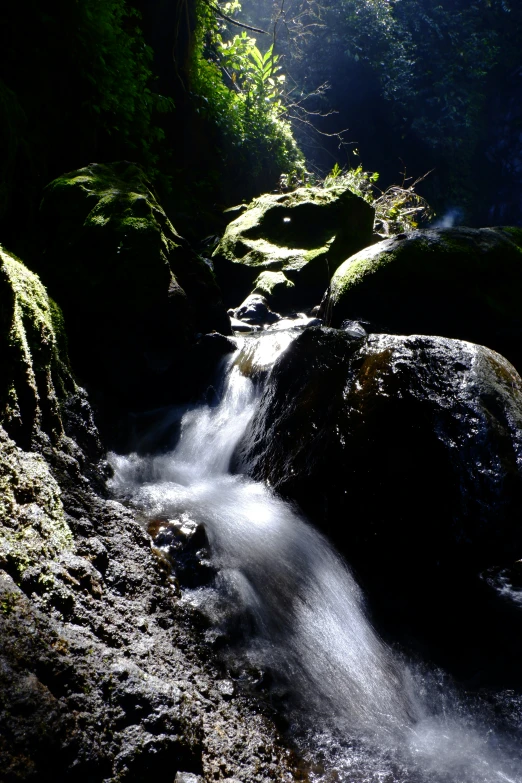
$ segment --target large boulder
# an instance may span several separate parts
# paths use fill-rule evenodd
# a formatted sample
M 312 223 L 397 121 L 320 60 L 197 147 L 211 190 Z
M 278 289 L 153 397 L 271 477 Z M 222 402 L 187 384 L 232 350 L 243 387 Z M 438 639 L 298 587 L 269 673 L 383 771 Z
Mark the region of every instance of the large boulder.
M 345 319 L 361 319 L 372 323 L 374 331 L 389 331 L 400 334 L 434 334 L 472 341 L 496 349 L 522 370 L 522 310 L 520 306 L 522 295 L 522 228 L 485 228 L 477 229 L 458 227 L 420 230 L 382 241 L 357 253 L 342 264 L 332 277 L 329 305 L 324 307 L 333 326 L 340 326 Z
M 317 304 L 333 271 L 347 256 L 372 243 L 374 211 L 369 204 L 344 185 L 325 189 L 316 187 L 302 188 L 283 194 L 265 194 L 256 199 L 237 217 L 229 224 L 213 258 L 217 277 L 229 306 L 236 306 L 251 292 L 263 294 L 276 309 L 303 307 Z
M 66 466 L 71 470 L 70 481 L 78 481 L 81 471 L 87 476 L 103 454 L 83 390 L 78 388 L 71 374 L 67 355 L 61 311 L 48 295 L 40 280 L 17 258 L 0 246 L 0 361 L 2 368 L 0 391 L 0 567 L 19 578 L 32 563 L 55 558 L 59 553 L 72 547 L 72 535 L 67 523 L 62 502 L 62 492 L 54 474 Z M 76 421 L 76 431 L 85 451 L 69 437 L 67 419 Z
M 150 183 L 137 165 L 123 162 L 110 165 L 94 164 L 56 179 L 46 188 L 41 207 L 42 229 L 45 253 L 32 264 L 64 311 L 71 359 L 74 369 L 86 383 L 124 405 L 139 406 L 154 405 L 174 396 L 183 397 L 188 386 L 183 368 L 198 335 L 215 330 L 229 335 L 230 325 L 210 266 L 197 257 L 177 233 L 158 202 Z
M 493 565 L 509 566 L 522 556 L 522 525 L 519 517 L 522 500 L 522 380 L 506 359 L 489 349 L 465 342 L 436 337 L 379 335 L 356 339 L 341 330 L 310 328 L 295 340 L 274 366 L 258 411 L 235 457 L 245 470 L 294 502 L 335 541 L 348 558 L 391 631 L 401 626 L 425 626 L 435 647 L 450 634 L 469 633 L 469 642 L 486 628 L 486 610 L 479 624 L 471 594 L 486 588 L 479 575 Z M 467 602 L 467 619 L 461 618 Z M 500 617 L 497 606 L 491 617 Z

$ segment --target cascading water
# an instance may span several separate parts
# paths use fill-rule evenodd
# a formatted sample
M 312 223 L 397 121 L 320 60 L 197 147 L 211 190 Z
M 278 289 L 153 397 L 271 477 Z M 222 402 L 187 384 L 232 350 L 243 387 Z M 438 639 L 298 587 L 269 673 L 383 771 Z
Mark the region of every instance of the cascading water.
M 522 782 L 522 758 L 511 737 L 493 729 L 483 709 L 473 716 L 473 709 L 450 690 L 441 674 L 424 672 L 405 663 L 381 642 L 365 615 L 362 594 L 345 564 L 324 538 L 266 486 L 228 471 L 233 450 L 252 419 L 261 389 L 251 378 L 268 368 L 298 332 L 271 330 L 244 339 L 242 348 L 227 363 L 219 404 L 188 410 L 182 418 L 179 443 L 171 453 L 151 457 L 111 456 L 115 472 L 112 487 L 116 494 L 131 499 L 152 518 L 188 519 L 204 525 L 219 576 L 215 588 L 253 621 L 254 631 L 246 644 L 250 663 L 273 672 L 291 695 L 290 706 L 300 749 L 316 770 L 320 758 L 323 772 L 317 771 L 317 778 L 335 769 L 337 780 L 397 783 L 435 781 L 458 783 Z

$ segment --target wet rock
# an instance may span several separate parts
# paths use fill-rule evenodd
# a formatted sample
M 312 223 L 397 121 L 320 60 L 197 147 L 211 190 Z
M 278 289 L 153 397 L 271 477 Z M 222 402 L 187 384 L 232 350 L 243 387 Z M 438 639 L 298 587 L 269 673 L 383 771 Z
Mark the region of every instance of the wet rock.
M 213 255 L 216 274 L 228 304 L 240 301 L 253 291 L 266 296 L 271 305 L 294 309 L 314 305 L 320 300 L 332 272 L 346 257 L 372 242 L 373 220 L 373 208 L 343 185 L 331 188 L 300 188 L 292 192 L 274 195 L 266 194 L 254 200 L 245 211 L 228 225 L 224 236 Z
M 225 680 L 218 682 L 216 687 L 219 693 L 226 699 L 230 699 L 234 696 L 235 688 L 234 683 L 230 680 Z
M 350 337 L 359 338 L 363 338 L 367 336 L 367 332 L 362 324 L 356 321 L 348 320 L 344 320 L 341 325 L 342 330 L 346 332 Z
M 186 772 L 177 772 L 173 783 L 204 783 L 204 779 L 200 776 L 192 773 Z
M 180 603 L 170 569 L 163 568 L 144 529 L 122 505 L 109 499 L 103 482 L 108 470 L 87 397 L 72 380 L 59 330 L 60 321 L 39 280 L 18 261 L 1 250 L 0 255 L 0 350 L 3 371 L 0 389 L 0 723 L 0 770 L 4 783 L 43 780 L 83 783 L 119 781 L 171 783 L 178 770 L 188 770 L 204 779 L 218 781 L 233 774 L 246 783 L 268 781 L 292 766 L 269 718 L 212 687 L 224 677 L 201 634 L 195 612 Z M 182 525 L 185 544 L 179 556 L 204 561 L 198 531 Z M 254 765 L 255 749 L 262 743 L 270 748 L 270 757 Z M 232 347 L 218 344 L 219 352 Z
M 247 333 L 260 330 L 259 326 L 248 323 L 231 316 L 231 327 L 234 332 L 243 333 Z
M 216 571 L 212 565 L 210 559 L 209 543 L 203 526 L 192 521 L 188 514 L 183 514 L 179 520 L 151 520 L 148 525 L 148 531 L 152 538 L 154 547 L 167 559 L 170 568 L 180 584 L 185 587 L 195 587 L 208 584 L 215 575 Z
M 429 551 L 422 554 L 422 563 L 444 556 L 481 561 L 507 556 L 522 544 L 522 534 L 515 511 L 522 489 L 522 476 L 517 462 L 522 454 L 522 381 L 513 367 L 501 356 L 483 347 L 442 338 L 372 335 L 362 342 L 341 331 L 313 328 L 305 331 L 278 360 L 249 435 L 242 445 L 243 458 L 252 473 L 323 517 L 334 534 L 376 552 L 381 540 L 385 559 L 391 554 L 388 544 L 398 550 L 417 530 L 418 507 L 422 498 L 431 497 L 429 508 L 423 510 L 425 536 L 431 530 Z M 366 521 L 362 529 L 348 524 L 349 515 L 362 514 Z M 401 525 L 388 525 L 394 508 Z M 446 487 L 443 497 L 437 498 L 437 485 Z M 511 490 L 507 495 L 499 490 L 508 484 Z
M 345 319 L 369 321 L 373 332 L 385 331 L 400 334 L 433 334 L 466 340 L 485 345 L 504 355 L 522 371 L 522 318 L 519 303 L 522 292 L 522 228 L 486 228 L 476 229 L 457 227 L 420 230 L 380 242 L 361 251 L 344 262 L 332 277 L 329 307 L 331 326 L 339 327 Z
M 234 317 L 250 325 L 258 325 L 271 324 L 280 320 L 280 316 L 271 310 L 265 297 L 259 294 L 250 294 L 234 312 Z
M 473 344 L 436 337 L 376 335 L 360 340 L 338 330 L 312 328 L 303 332 L 276 363 L 249 433 L 240 445 L 239 462 L 254 477 L 264 481 L 301 507 L 339 546 L 386 617 L 400 623 L 425 626 L 423 630 L 436 635 L 435 647 L 446 634 L 445 623 L 458 640 L 482 636 L 489 621 L 495 627 L 492 638 L 499 632 L 487 611 L 482 617 L 469 592 L 483 590 L 478 584 L 480 570 L 494 563 L 510 563 L 522 550 L 522 530 L 519 513 L 522 496 L 522 381 L 513 366 L 495 352 Z M 490 599 L 481 595 L 481 611 Z

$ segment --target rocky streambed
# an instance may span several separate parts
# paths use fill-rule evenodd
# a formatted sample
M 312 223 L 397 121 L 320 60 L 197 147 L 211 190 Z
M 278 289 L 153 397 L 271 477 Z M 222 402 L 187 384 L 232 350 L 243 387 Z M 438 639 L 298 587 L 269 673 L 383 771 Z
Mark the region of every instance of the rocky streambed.
M 25 263 L 0 248 L 0 766 L 5 781 L 173 781 L 358 780 L 415 781 L 495 780 L 462 760 L 481 757 L 494 769 L 497 750 L 481 755 L 462 748 L 483 746 L 481 737 L 516 739 L 520 701 L 520 519 L 522 431 L 518 298 L 520 291 L 520 234 L 512 229 L 434 229 L 376 242 L 370 206 L 344 190 L 305 189 L 261 198 L 235 212 L 211 258 L 198 257 L 177 233 L 139 167 L 123 163 L 90 167 L 63 176 L 47 187 L 42 206 L 42 249 Z M 430 767 L 445 751 L 432 743 L 433 726 L 407 696 L 396 716 L 419 729 L 410 752 L 429 759 L 421 772 L 377 743 L 368 754 L 346 732 L 350 705 L 309 644 L 308 630 L 331 616 L 327 604 L 320 619 L 306 614 L 310 592 L 319 583 L 335 594 L 335 616 L 344 617 L 349 604 L 332 589 L 322 566 L 328 562 L 366 616 L 360 591 L 319 534 L 307 533 L 295 513 L 297 505 L 337 544 L 364 586 L 374 621 L 387 640 L 418 661 L 434 657 L 464 688 L 484 691 L 492 718 L 484 735 L 460 731 L 474 721 L 456 697 L 451 720 L 460 711 L 465 724 L 439 723 L 438 741 L 451 734 L 453 767 Z M 147 515 L 144 503 L 121 504 L 108 489 L 107 451 L 140 452 L 135 462 L 169 452 L 179 442 L 181 413 L 211 418 L 224 400 L 217 370 L 238 348 L 240 331 L 292 333 L 276 361 L 259 367 L 247 350 L 236 368 L 258 396 L 231 460 L 249 479 L 228 475 L 228 460 L 202 523 L 214 533 L 214 562 L 202 527 L 187 519 L 192 542 L 184 552 L 183 510 Z M 215 631 L 186 590 L 211 581 L 224 568 L 250 608 L 240 623 Z M 325 733 L 309 744 L 293 723 L 291 704 L 306 702 L 306 686 L 292 695 L 292 682 L 306 683 L 307 671 L 330 701 L 318 710 Z M 249 562 L 236 561 L 267 505 L 292 522 L 287 549 L 263 535 Z M 242 633 L 258 634 L 261 615 L 274 653 L 249 672 L 232 661 Z M 379 670 L 398 684 L 403 666 L 376 638 L 369 646 L 368 661 L 378 650 Z M 359 659 L 350 640 L 350 666 L 338 644 L 345 630 L 326 643 L 318 631 L 319 649 L 334 650 L 348 677 Z M 225 457 L 222 445 L 205 433 L 195 465 Z M 219 519 L 230 521 L 230 553 L 219 562 Z M 319 303 L 308 326 L 297 338 L 296 313 Z M 328 736 L 329 705 L 343 700 L 342 720 Z M 518 755 L 506 752 L 508 779 L 522 780 Z M 365 667 L 355 691 L 371 680 L 372 704 L 379 704 L 379 689 Z M 241 517 L 241 504 L 250 491 L 262 502 Z M 292 657 L 282 661 L 289 628 L 294 628 Z M 428 678 L 414 673 L 416 689 L 429 691 Z M 249 567 L 260 593 L 245 588 Z M 293 662 L 307 659 L 307 667 L 293 676 Z M 446 710 L 444 686 L 433 699 Z M 272 570 L 275 562 L 289 565 L 286 573 Z M 366 717 L 368 700 L 361 699 L 358 712 Z M 159 483 L 169 498 L 170 479 Z M 363 619 L 362 637 L 373 639 Z M 292 506 L 273 498 L 276 489 Z

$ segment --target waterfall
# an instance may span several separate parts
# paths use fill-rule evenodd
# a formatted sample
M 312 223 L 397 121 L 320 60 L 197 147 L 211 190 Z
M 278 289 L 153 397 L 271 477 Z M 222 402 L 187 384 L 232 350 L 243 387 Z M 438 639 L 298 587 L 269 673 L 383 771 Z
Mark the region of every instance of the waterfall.
M 239 438 L 247 431 L 261 392 L 260 377 L 294 338 L 296 330 L 271 330 L 244 338 L 242 346 L 227 362 L 216 406 L 203 405 L 184 412 L 179 440 L 172 452 L 149 457 L 111 455 L 115 473 L 111 487 L 118 496 L 129 499 L 151 518 L 188 519 L 205 527 L 218 577 L 212 590 L 220 593 L 250 620 L 251 633 L 243 650 L 252 664 L 274 673 L 290 695 L 288 706 L 300 728 L 296 735 L 304 756 L 312 761 L 320 757 L 324 774 L 336 769 L 337 780 L 400 783 L 408 781 L 463 783 L 522 782 L 522 757 L 508 736 L 494 730 L 477 708 L 454 694 L 442 675 L 405 662 L 384 644 L 368 620 L 361 592 L 348 567 L 325 538 L 263 484 L 229 472 L 230 461 Z

